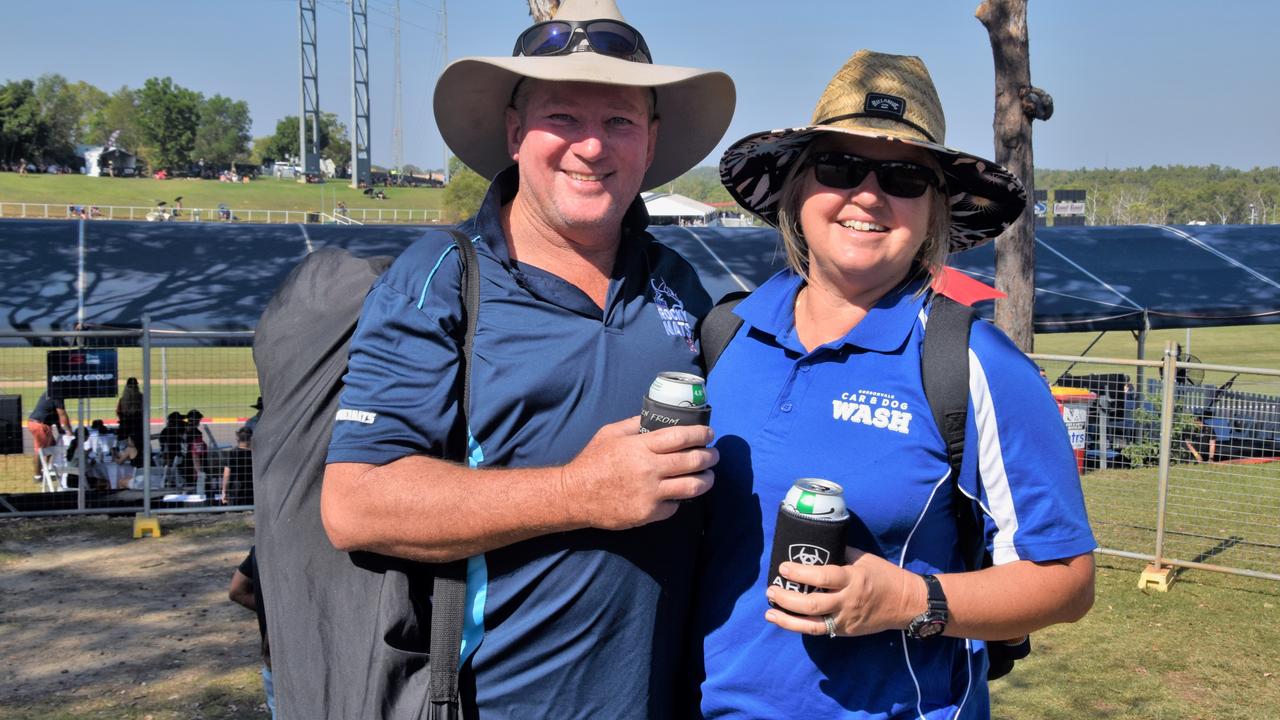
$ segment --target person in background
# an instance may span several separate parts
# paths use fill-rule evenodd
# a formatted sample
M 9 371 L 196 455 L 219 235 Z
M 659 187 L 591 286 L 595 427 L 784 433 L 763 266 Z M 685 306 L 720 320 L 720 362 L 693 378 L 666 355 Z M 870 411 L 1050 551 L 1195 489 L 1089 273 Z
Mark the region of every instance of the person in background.
M 258 396 L 256 401 L 253 405 L 249 406 L 257 411 L 255 414 L 246 421 L 245 426 L 251 430 L 255 430 L 256 426 L 260 419 L 263 408 L 263 400 L 262 396 Z
M 276 717 L 276 706 L 271 666 L 270 647 L 266 624 L 265 603 L 258 578 L 258 570 L 255 547 L 251 547 L 247 556 L 233 573 L 229 589 L 229 596 L 232 601 L 254 612 L 256 616 L 260 635 L 262 666 L 261 670 L 267 706 L 273 719 Z
M 1208 416 L 1205 412 L 1198 412 L 1193 417 L 1192 424 L 1183 434 L 1182 442 L 1184 447 L 1197 463 L 1204 463 L 1213 462 L 1217 456 L 1217 445 L 1215 432 L 1206 424 Z
M 185 466 L 186 484 L 191 485 L 197 485 L 204 474 L 204 460 L 207 455 L 208 447 L 203 434 L 202 424 L 203 414 L 197 409 L 193 409 L 188 412 L 186 420 L 185 449 L 187 462 Z
M 961 474 L 954 478 L 924 391 L 921 364 L 925 325 L 931 322 L 930 286 L 949 254 L 991 240 L 1025 211 L 1027 200 L 1019 179 L 992 162 L 944 146 L 944 119 L 934 84 L 920 58 L 861 51 L 854 54 L 830 81 L 808 126 L 752 134 L 729 147 L 720 164 L 722 182 L 740 204 L 780 230 L 788 265 L 734 308 L 743 323 L 709 374 L 707 392 L 720 459 L 708 501 L 708 522 L 695 611 L 705 666 L 701 708 L 707 718 L 989 718 L 986 643 L 1018 640 L 1036 629 L 1081 618 L 1093 604 L 1094 547 L 1073 454 L 1050 393 L 1031 362 L 994 325 L 978 320 L 969 335 L 969 412 Z M 799 478 L 821 478 L 842 484 L 850 515 L 845 555 L 821 566 L 793 547 L 776 584 L 768 582 L 778 504 Z M 980 538 L 962 538 L 952 503 L 969 506 L 981 502 Z M 995 564 L 971 571 L 962 547 L 985 546 Z
M 144 437 L 143 414 L 143 398 L 137 377 L 129 377 L 118 401 L 116 407 L 116 413 L 118 424 L 118 435 L 131 438 L 137 448 L 143 447 Z M 140 461 L 136 468 L 141 466 Z
M 253 473 L 251 447 L 253 432 L 247 425 L 236 430 L 237 446 L 226 453 L 224 457 L 221 483 L 222 505 L 253 505 Z
M 54 446 L 58 442 L 61 434 L 69 431 L 71 424 L 66 413 L 64 401 L 60 398 L 51 399 L 45 391 L 39 397 L 32 412 L 28 418 L 27 427 L 33 441 L 33 466 L 34 480 L 40 483 L 42 476 L 40 455 L 42 449 Z

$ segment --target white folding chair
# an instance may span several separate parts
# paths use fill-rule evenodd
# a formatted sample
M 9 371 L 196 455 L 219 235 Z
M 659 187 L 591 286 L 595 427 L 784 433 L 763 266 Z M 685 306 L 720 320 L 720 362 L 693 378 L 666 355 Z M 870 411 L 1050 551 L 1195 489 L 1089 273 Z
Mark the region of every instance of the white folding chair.
M 52 446 L 39 449 L 43 492 L 52 492 L 71 489 L 67 483 L 67 477 L 70 471 L 67 463 L 66 448 L 62 443 Z

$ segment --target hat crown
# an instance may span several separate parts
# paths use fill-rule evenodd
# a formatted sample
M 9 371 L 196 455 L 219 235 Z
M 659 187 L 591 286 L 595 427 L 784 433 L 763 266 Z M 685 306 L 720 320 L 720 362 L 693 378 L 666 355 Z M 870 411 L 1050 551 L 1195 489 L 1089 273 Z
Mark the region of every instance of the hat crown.
M 822 94 L 813 113 L 812 124 L 872 132 L 945 145 L 945 119 L 941 103 L 930 75 L 922 60 L 918 57 L 879 53 L 864 49 L 857 52 L 838 71 Z
M 557 20 L 580 21 L 602 19 L 616 20 L 622 22 L 626 22 L 614 0 L 564 0 L 552 17 Z

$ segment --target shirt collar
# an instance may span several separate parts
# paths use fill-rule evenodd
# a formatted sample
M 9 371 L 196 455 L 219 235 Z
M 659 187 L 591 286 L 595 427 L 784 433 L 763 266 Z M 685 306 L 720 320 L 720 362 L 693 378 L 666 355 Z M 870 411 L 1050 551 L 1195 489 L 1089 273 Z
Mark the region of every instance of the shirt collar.
M 832 349 L 848 345 L 875 352 L 889 353 L 902 347 L 912 332 L 926 297 L 915 295 L 923 280 L 916 279 L 906 281 L 887 293 L 847 335 L 826 345 Z M 805 281 L 789 269 L 784 269 L 770 278 L 737 306 L 734 313 L 757 330 L 774 336 L 780 345 L 804 353 L 803 347 L 795 336 L 795 298 Z

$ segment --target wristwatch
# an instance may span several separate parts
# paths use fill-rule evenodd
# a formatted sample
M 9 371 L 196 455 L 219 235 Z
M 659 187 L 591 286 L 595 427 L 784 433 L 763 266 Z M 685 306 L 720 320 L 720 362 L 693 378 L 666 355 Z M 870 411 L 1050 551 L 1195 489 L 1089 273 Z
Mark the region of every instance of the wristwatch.
M 928 608 L 922 613 L 913 619 L 906 631 L 907 636 L 914 639 L 921 640 L 940 635 L 946 628 L 949 618 L 949 614 L 946 597 L 940 582 L 935 576 L 926 573 L 922 577 L 926 585 L 928 596 Z

